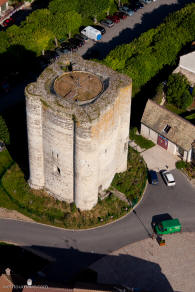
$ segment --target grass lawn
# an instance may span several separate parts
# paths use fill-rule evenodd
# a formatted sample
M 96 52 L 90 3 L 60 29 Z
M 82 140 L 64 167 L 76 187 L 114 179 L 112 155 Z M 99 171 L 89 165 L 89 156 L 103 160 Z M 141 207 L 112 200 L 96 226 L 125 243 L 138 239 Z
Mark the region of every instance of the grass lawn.
M 143 159 L 137 151 L 129 147 L 128 158 L 127 171 L 126 171 L 122 173 L 116 174 L 112 182 L 111 187 L 113 187 L 119 191 L 125 194 L 127 198 L 131 200 L 131 201 L 135 201 L 139 199 L 142 194 L 146 184 L 147 176 L 147 169 Z
M 195 113 L 194 113 L 192 114 L 191 114 L 187 116 L 185 116 L 185 119 L 190 120 L 194 120 L 195 118 Z
M 0 170 L 2 168 L 0 184 L 0 206 L 9 209 L 14 209 L 38 222 L 44 223 L 66 228 L 75 229 L 88 228 L 105 224 L 114 220 L 126 214 L 130 208 L 125 202 L 112 195 L 103 200 L 99 200 L 96 206 L 91 211 L 81 211 L 77 209 L 74 203 L 70 204 L 57 200 L 43 191 L 32 190 L 29 186 L 24 178 L 24 174 L 16 163 L 13 162 L 7 150 L 0 153 Z M 137 152 L 130 148 L 129 147 L 128 164 L 128 170 L 121 174 L 117 174 L 114 179 L 112 185 L 126 194 L 128 198 L 135 199 L 141 195 L 146 182 L 146 168 L 142 158 Z
M 12 161 L 7 150 L 0 153 L 0 161 L 2 161 L 1 165 L 5 163 L 3 170 L 3 176 L 1 177 L 0 190 L 0 206 L 6 208 L 16 210 L 25 215 L 35 220 L 35 221 L 62 227 L 74 229 L 85 228 L 101 225 L 114 220 L 124 215 L 128 212 L 129 208 L 126 203 L 113 196 L 111 196 L 101 201 L 90 211 L 79 211 L 74 204 L 69 204 L 55 199 L 43 191 L 37 191 L 30 189 L 30 188 L 24 178 L 24 175 L 18 165 Z M 6 166 L 8 167 L 7 171 L 4 173 Z
M 135 143 L 143 149 L 147 149 L 151 148 L 156 145 L 151 141 L 152 140 L 147 139 L 141 135 L 137 135 L 136 132 L 137 134 L 137 128 L 135 127 L 130 130 L 130 139 L 134 141 Z
M 20 276 L 24 277 L 25 279 L 28 278 L 35 273 L 41 269 L 49 263 L 48 261 L 26 250 L 21 247 L 10 244 L 4 243 L 5 242 L 0 242 L 0 259 L 1 257 L 0 266 L 0 274 L 5 273 L 5 269 L 9 267 L 11 270 L 13 274 L 17 274 Z

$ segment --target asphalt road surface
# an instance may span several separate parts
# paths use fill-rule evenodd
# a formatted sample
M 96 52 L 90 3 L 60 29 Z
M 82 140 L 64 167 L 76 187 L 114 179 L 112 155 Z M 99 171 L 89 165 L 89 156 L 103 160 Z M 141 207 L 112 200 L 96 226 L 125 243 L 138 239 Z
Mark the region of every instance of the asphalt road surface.
M 128 244 L 150 237 L 152 231 L 151 224 L 153 215 L 168 214 L 174 218 L 178 218 L 181 222 L 184 231 L 195 231 L 195 217 L 194 213 L 195 207 L 195 188 L 189 183 L 184 175 L 177 170 L 173 170 L 176 181 L 176 187 L 167 187 L 159 177 L 159 185 L 148 185 L 146 192 L 142 201 L 136 209 L 136 213 L 132 212 L 121 220 L 109 225 L 91 230 L 79 231 L 70 231 L 51 227 L 44 225 L 33 223 L 21 222 L 5 219 L 0 219 L 0 240 L 15 242 L 26 247 L 30 247 L 54 258 L 57 261 L 44 270 L 48 278 L 57 281 L 61 280 L 65 281 L 69 279 L 76 273 L 103 256 Z

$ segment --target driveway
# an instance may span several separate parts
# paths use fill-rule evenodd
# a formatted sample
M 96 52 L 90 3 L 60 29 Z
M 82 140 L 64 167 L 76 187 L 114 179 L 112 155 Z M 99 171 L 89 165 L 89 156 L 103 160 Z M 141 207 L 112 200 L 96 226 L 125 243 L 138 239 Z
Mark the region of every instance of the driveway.
M 179 159 L 178 157 L 171 154 L 160 146 L 158 145 L 155 146 L 141 153 L 148 167 L 148 169 L 152 169 L 158 171 L 158 172 L 163 169 L 168 169 L 170 170 L 175 169 L 175 164 Z

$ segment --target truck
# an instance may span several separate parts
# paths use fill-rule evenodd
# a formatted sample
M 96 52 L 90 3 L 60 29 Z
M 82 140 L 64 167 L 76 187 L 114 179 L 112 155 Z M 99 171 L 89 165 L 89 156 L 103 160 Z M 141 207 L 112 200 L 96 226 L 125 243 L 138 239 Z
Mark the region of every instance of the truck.
M 90 39 L 95 40 L 93 41 L 97 41 L 101 40 L 102 36 L 100 31 L 90 26 L 88 26 L 84 28 L 81 32 L 81 34 L 85 35 L 86 36 Z
M 169 234 L 179 232 L 181 232 L 181 224 L 178 219 L 169 219 L 171 220 L 166 220 L 162 221 L 157 224 L 156 224 L 154 228 L 156 233 L 159 235 L 165 234 Z

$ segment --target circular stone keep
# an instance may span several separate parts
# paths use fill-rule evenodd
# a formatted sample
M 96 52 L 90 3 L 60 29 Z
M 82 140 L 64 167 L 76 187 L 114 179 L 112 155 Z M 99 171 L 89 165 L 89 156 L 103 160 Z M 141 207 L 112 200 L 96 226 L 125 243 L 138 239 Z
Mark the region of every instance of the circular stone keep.
M 71 99 L 74 101 L 85 102 L 95 98 L 96 97 L 101 93 L 103 86 L 102 88 L 102 83 L 100 79 L 96 76 L 92 74 L 87 72 L 76 71 L 74 72 L 68 72 L 57 78 L 54 83 L 54 89 L 57 94 L 62 97 L 67 99 Z

